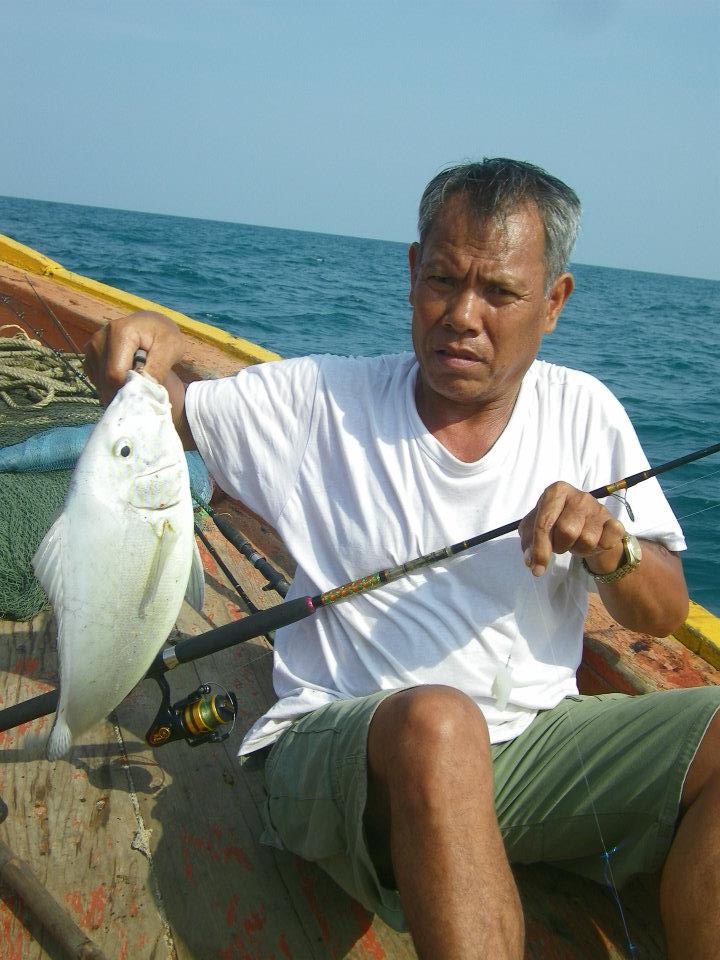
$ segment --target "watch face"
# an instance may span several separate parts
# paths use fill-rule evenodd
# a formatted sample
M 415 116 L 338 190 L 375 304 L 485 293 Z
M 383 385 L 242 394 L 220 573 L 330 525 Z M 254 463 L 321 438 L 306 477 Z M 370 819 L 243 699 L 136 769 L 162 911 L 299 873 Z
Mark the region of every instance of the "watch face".
M 628 562 L 634 565 L 638 564 L 642 557 L 642 550 L 638 539 L 633 535 L 628 535 L 625 541 L 625 549 L 628 560 Z

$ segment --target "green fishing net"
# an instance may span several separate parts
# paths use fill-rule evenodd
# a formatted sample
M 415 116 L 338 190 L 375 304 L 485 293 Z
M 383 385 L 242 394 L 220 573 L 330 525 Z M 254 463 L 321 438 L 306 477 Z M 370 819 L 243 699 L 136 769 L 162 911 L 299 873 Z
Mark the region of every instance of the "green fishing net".
M 24 337 L 0 337 L 0 448 L 18 443 L 37 433 L 58 426 L 72 426 L 96 422 L 103 413 L 91 385 L 82 372 L 82 355 L 59 353 Z M 40 542 L 63 505 L 72 470 L 56 470 L 49 472 L 0 473 L 0 619 L 27 620 L 49 605 L 44 593 L 34 577 L 31 560 Z

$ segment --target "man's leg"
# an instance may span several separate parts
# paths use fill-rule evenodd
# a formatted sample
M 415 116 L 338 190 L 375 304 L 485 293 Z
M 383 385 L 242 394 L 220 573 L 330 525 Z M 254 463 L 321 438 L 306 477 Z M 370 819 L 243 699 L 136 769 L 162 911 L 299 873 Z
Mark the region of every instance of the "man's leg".
M 696 960 L 710 960 L 717 957 L 720 950 L 720 712 L 711 722 L 689 769 L 682 794 L 682 818 L 663 869 L 661 888 L 661 910 L 665 929 L 670 960 L 689 958 Z
M 450 687 L 430 686 L 401 691 L 382 701 L 371 722 L 368 740 L 368 801 L 364 820 L 369 847 L 383 884 L 397 887 L 420 959 L 427 960 L 522 960 L 524 928 L 521 905 L 496 819 L 493 796 L 493 774 L 487 729 L 483 716 L 471 699 Z

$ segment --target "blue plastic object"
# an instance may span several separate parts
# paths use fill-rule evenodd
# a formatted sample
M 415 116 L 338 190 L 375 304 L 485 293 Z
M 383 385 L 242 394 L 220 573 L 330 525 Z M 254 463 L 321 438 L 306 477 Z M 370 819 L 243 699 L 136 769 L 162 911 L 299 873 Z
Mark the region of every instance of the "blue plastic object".
M 84 448 L 94 427 L 94 423 L 85 425 L 57 427 L 37 434 L 20 443 L 0 449 L 0 472 L 46 472 L 73 468 Z M 189 451 L 186 455 L 190 477 L 190 485 L 193 496 L 207 503 L 212 495 L 212 484 L 203 460 L 197 451 Z

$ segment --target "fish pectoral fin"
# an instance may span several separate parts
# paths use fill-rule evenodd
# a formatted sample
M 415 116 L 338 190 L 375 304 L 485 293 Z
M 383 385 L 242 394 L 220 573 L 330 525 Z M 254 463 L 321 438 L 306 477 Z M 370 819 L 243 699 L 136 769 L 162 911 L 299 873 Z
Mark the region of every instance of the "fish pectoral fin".
M 166 565 L 177 537 L 177 533 L 168 519 L 162 521 L 154 527 L 157 537 L 157 541 L 139 609 L 139 616 L 144 617 L 150 603 L 154 600 Z
M 204 599 L 205 577 L 202 562 L 196 541 L 193 539 L 193 554 L 190 574 L 185 594 L 185 599 L 188 604 L 194 608 L 197 612 L 201 612 L 204 604 Z
M 62 613 L 64 605 L 64 582 L 62 572 L 62 558 L 63 542 L 66 532 L 67 516 L 60 512 L 45 535 L 31 561 L 35 576 L 45 592 L 53 607 L 57 625 L 57 642 L 59 656 L 61 652 L 63 640 L 63 630 Z

